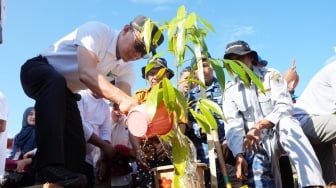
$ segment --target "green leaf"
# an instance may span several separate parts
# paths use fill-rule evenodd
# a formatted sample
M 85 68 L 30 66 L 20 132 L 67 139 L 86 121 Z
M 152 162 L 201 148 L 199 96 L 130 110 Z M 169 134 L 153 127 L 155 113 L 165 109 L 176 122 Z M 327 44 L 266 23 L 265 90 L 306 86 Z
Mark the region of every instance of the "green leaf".
M 163 95 L 162 92 L 162 91 L 159 86 L 161 84 L 156 84 L 155 86 L 151 88 L 151 90 L 148 95 L 147 98 L 146 105 L 146 109 L 148 114 L 151 120 L 154 116 L 157 108 L 158 108 L 159 104 L 161 104 Z
M 162 30 L 160 29 L 159 29 L 156 31 L 151 43 L 152 44 L 155 46 L 158 46 L 158 42 L 162 34 Z M 154 26 L 152 22 L 151 24 L 151 28 L 155 27 Z
M 174 88 L 175 95 L 176 97 L 176 101 L 177 103 L 174 109 L 175 109 L 176 117 L 177 118 L 182 118 L 182 120 L 187 120 L 188 118 L 188 105 L 184 97 L 180 91 L 178 89 Z
M 198 17 L 199 19 L 202 24 L 209 30 L 213 32 L 215 32 L 215 30 L 211 24 L 206 20 L 203 18 L 199 16 Z
M 221 90 L 222 94 L 224 92 L 225 84 L 225 76 L 223 68 L 223 65 L 217 60 L 210 58 L 209 59 L 209 60 L 214 71 L 216 75 L 216 77 L 219 83 Z
M 243 66 L 245 71 L 246 71 L 248 75 L 251 79 L 256 85 L 261 92 L 264 93 L 265 93 L 264 85 L 263 84 L 259 78 L 256 74 L 255 72 L 254 72 L 248 67 L 244 64 Z
M 206 108 L 210 109 L 213 113 L 217 114 L 219 117 L 223 119 L 224 118 L 223 116 L 223 112 L 221 108 L 218 104 L 211 100 L 204 98 L 205 99 L 201 99 L 200 102 L 202 105 L 206 106 Z
M 176 49 L 176 54 L 178 58 L 178 63 L 183 62 L 183 59 L 185 51 L 185 46 L 186 40 L 184 24 L 179 24 L 179 29 L 177 34 L 176 47 L 175 45 Z
M 159 80 L 166 78 L 164 77 L 166 72 L 166 68 L 160 68 L 156 75 L 156 79 Z
M 204 105 L 203 105 L 202 102 L 198 103 L 198 105 L 197 105 L 201 112 L 205 117 L 207 119 L 208 123 L 206 126 L 210 126 L 212 129 L 217 130 L 218 126 L 216 121 L 212 113 L 211 114 L 211 110 Z M 205 130 L 211 129 L 209 128 L 205 128 Z M 204 130 L 204 127 L 200 127 L 203 128 Z
M 188 16 L 185 24 L 185 28 L 188 29 L 192 27 L 196 24 L 196 14 L 194 13 L 190 13 L 192 14 L 188 14 L 190 15 Z
M 178 19 L 185 18 L 186 14 L 185 5 L 184 7 L 183 5 L 178 8 L 176 19 L 177 18 Z
M 229 75 L 231 79 L 231 80 L 235 80 L 235 75 L 230 65 L 230 63 L 235 63 L 231 60 L 225 59 L 222 59 L 223 64 L 225 69 Z
M 152 24 L 150 19 L 149 18 L 145 21 L 144 25 L 143 30 L 141 34 L 141 35 L 144 40 L 145 45 L 147 53 L 148 52 L 150 51 L 150 46 L 152 41 L 151 40 L 151 35 L 153 27 L 153 24 Z
M 176 102 L 176 98 L 174 88 L 169 79 L 165 78 L 160 82 L 162 82 L 163 92 L 163 98 L 169 113 L 171 113 L 174 108 L 175 108 Z
M 170 39 L 175 37 L 175 35 L 177 28 L 178 24 L 177 26 L 179 20 L 176 18 L 174 18 L 174 20 L 173 18 L 171 22 L 169 22 L 167 34 L 168 32 L 167 36 L 168 34 L 168 36 Z
M 191 79 L 194 83 L 195 81 L 195 83 L 203 88 L 205 88 L 206 87 L 204 83 L 197 79 Z
M 170 41 L 169 39 L 168 46 L 168 51 L 174 54 L 175 54 L 175 45 L 176 37 L 172 38 Z
M 147 74 L 151 69 L 157 65 L 157 63 L 153 61 L 151 62 L 150 62 L 146 65 L 145 70 L 145 75 L 147 75 Z
M 200 31 L 202 30 L 198 29 L 196 25 L 194 27 L 189 30 L 191 35 L 190 38 L 194 44 L 198 44 L 198 45 L 200 44 L 202 39 L 201 40 L 201 36 L 202 36 Z M 194 55 L 195 57 L 195 52 Z
M 244 69 L 242 68 L 245 64 L 239 61 L 233 60 L 235 61 L 230 61 L 229 64 L 232 69 L 238 76 L 248 88 L 249 86 L 250 88 L 251 84 L 249 78 Z
M 191 114 L 192 114 L 195 119 L 197 123 L 205 132 L 210 134 L 210 128 L 208 124 L 209 124 L 209 123 L 206 117 L 202 114 L 197 113 L 197 112 L 192 109 L 190 109 Z

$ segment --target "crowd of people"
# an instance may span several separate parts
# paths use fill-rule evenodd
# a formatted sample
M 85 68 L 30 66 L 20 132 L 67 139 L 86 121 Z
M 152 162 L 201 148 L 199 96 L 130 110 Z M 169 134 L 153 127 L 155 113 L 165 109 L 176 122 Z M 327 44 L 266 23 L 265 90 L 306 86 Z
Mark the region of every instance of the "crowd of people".
M 11 186 L 27 186 L 36 184 L 51 183 L 64 187 L 112 187 L 116 188 L 137 187 L 155 187 L 153 168 L 172 164 L 171 146 L 162 142 L 159 135 L 146 138 L 134 136 L 127 129 L 126 114 L 133 108 L 146 102 L 151 89 L 164 78 L 170 79 L 175 76 L 174 71 L 168 68 L 169 63 L 162 56 L 148 59 L 149 64 L 156 64 L 149 69 L 142 67 L 142 78 L 149 82 L 149 87 L 131 93 L 136 77 L 133 62 L 151 53 L 155 56 L 157 47 L 162 44 L 164 37 L 157 25 L 153 24 L 149 49 L 141 35 L 147 17 L 140 15 L 117 31 L 100 22 L 88 22 L 62 38 L 35 57 L 28 60 L 22 65 L 20 75 L 21 83 L 25 94 L 36 101 L 34 107 L 28 107 L 23 114 L 22 129 L 14 138 L 13 147 L 9 156 L 4 152 L 0 152 L 0 176 L 2 187 L 6 186 L 6 170 L 25 174 L 29 179 L 22 182 L 14 182 Z M 202 54 L 202 72 L 195 58 L 180 72 L 179 89 L 189 104 L 188 108 L 198 111 L 196 103 L 203 97 L 202 87 L 191 80 L 204 78 L 205 96 L 220 106 L 227 121 L 214 114 L 219 141 L 223 149 L 222 153 L 216 152 L 216 186 L 224 188 L 225 184 L 218 157 L 223 154 L 233 188 L 245 185 L 249 187 L 282 187 L 286 186 L 301 187 L 323 187 L 336 183 L 335 151 L 336 135 L 334 127 L 336 123 L 335 88 L 336 80 L 333 75 L 336 65 L 335 59 L 329 63 L 313 77 L 300 97 L 294 94 L 299 80 L 294 59 L 291 68 L 283 74 L 273 68 L 264 60 L 244 41 L 238 40 L 227 44 L 223 58 L 235 61 L 251 69 L 264 86 L 265 91 L 261 91 L 252 81 L 249 87 L 238 76 L 226 83 L 224 93 L 221 89 L 210 62 L 211 56 L 209 52 Z M 209 151 L 207 135 L 190 113 L 187 119 L 179 119 L 179 124 L 196 149 L 196 157 L 199 162 L 209 165 Z M 8 103 L 4 95 L 0 92 L 0 151 L 6 151 L 7 135 Z M 211 179 L 213 175 L 207 168 L 204 173 L 205 188 L 213 187 Z M 285 177 L 284 166 L 297 174 L 298 185 L 294 185 L 293 176 Z M 290 178 L 291 185 L 286 184 L 285 178 Z M 286 164 L 281 162 L 281 158 L 289 159 Z

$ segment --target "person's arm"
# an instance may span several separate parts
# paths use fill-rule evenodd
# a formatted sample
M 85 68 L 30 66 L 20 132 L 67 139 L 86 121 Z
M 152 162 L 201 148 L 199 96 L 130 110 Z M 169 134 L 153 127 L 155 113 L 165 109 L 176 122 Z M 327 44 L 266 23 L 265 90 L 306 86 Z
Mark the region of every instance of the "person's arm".
M 243 155 L 241 154 L 237 154 L 236 157 L 235 170 L 236 168 L 236 176 L 239 181 L 242 181 L 247 180 L 248 174 L 248 165 Z
M 0 132 L 4 132 L 6 130 L 6 126 L 7 122 L 6 120 L 0 119 Z
M 17 166 L 16 171 L 20 173 L 24 172 L 26 166 L 31 164 L 33 159 L 31 158 L 27 158 L 19 160 L 15 163 L 17 163 Z
M 135 136 L 130 133 L 129 132 L 129 137 L 131 144 L 133 148 L 136 153 L 136 157 L 138 161 L 140 164 L 141 165 L 146 168 L 149 168 L 149 165 L 148 167 L 146 159 L 145 154 L 142 150 L 140 144 L 140 138 L 139 138 Z
M 108 104 L 106 104 L 102 110 L 101 114 L 100 115 L 105 117 L 104 120 L 104 121 L 99 128 L 99 132 L 98 134 L 100 138 L 106 141 L 111 142 L 111 134 L 112 130 L 111 128 L 112 120 L 110 110 L 110 108 Z M 105 103 L 105 101 L 102 102 Z
M 223 95 L 223 112 L 228 122 L 225 125 L 225 132 L 226 142 L 221 143 L 224 148 L 223 152 L 228 150 L 225 149 L 226 145 L 231 150 L 233 155 L 235 158 L 235 164 L 236 176 L 239 181 L 247 180 L 248 167 L 247 163 L 243 155 L 244 149 L 243 144 L 245 132 L 243 116 L 238 107 L 239 103 L 239 99 L 237 98 L 238 94 L 235 92 L 237 87 L 236 82 L 230 82 L 226 84 L 226 91 Z
M 100 148 L 107 157 L 113 159 L 111 158 L 115 157 L 115 151 L 111 144 L 108 141 L 104 140 L 103 140 L 94 133 L 93 133 L 89 139 L 88 142 Z
M 111 84 L 105 77 L 105 76 L 100 73 L 96 70 L 96 66 L 99 61 L 98 57 L 92 52 L 83 47 L 78 46 L 78 56 L 79 76 L 81 81 L 92 91 L 102 96 L 107 99 L 119 104 L 120 110 L 124 113 L 130 111 L 130 109 L 138 105 L 137 101 L 125 93 L 125 92 Z
M 131 95 L 131 87 L 129 83 L 121 81 L 120 81 L 116 83 L 116 86 L 127 94 L 130 95 Z
M 290 116 L 292 115 L 293 105 L 292 101 L 291 96 L 288 91 L 287 86 L 281 74 L 277 71 L 273 71 L 267 74 L 271 74 L 269 75 L 265 75 L 265 79 L 267 78 L 269 79 L 269 83 L 266 82 L 268 81 L 264 81 L 265 88 L 269 88 L 271 89 L 264 94 L 257 98 L 264 97 L 264 99 L 270 100 L 270 103 L 268 109 L 267 106 L 262 108 L 263 112 L 265 116 L 262 121 L 263 125 L 261 126 L 270 126 L 269 122 L 272 122 L 273 125 L 276 125 L 280 120 L 282 118 L 285 116 Z M 268 121 L 263 121 L 266 120 Z
M 35 156 L 37 149 L 37 148 L 34 149 L 27 152 L 23 155 L 23 158 L 31 158 Z
M 274 125 L 271 121 L 264 119 L 263 119 L 252 126 L 246 134 L 243 144 L 243 148 L 247 148 L 250 151 L 255 150 L 253 151 L 258 151 L 259 143 L 261 135 L 261 131 L 264 129 L 268 129 L 273 127 Z
M 233 156 L 235 156 L 240 153 L 243 153 L 243 139 L 245 135 L 244 119 L 243 118 L 242 114 L 238 108 L 238 102 L 234 100 L 236 99 L 237 93 L 234 92 L 236 88 L 229 88 L 224 92 L 223 97 L 223 104 L 222 109 L 226 119 L 227 119 L 227 123 L 225 125 L 225 135 L 227 142 L 228 147 L 230 148 L 233 154 Z M 230 85 L 228 84 L 227 84 L 227 88 Z M 234 87 L 236 86 L 232 86 L 230 87 Z

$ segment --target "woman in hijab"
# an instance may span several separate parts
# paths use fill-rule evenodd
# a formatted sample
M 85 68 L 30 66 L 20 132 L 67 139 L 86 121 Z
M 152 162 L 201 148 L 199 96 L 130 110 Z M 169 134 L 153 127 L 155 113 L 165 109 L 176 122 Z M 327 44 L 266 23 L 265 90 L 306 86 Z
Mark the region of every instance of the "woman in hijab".
M 21 131 L 14 137 L 14 140 L 13 147 L 9 158 L 13 160 L 17 152 L 21 152 L 18 154 L 20 154 L 19 158 L 20 160 L 24 154 L 36 148 L 35 135 L 35 109 L 32 107 L 28 107 L 23 114 L 22 125 Z M 15 159 L 19 159 L 18 158 L 15 158 Z

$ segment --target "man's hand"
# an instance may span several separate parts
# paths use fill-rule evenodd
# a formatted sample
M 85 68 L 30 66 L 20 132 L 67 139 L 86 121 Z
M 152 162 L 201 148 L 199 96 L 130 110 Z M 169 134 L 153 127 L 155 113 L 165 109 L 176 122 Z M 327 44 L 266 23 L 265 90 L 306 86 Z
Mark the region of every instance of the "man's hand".
M 32 150 L 27 152 L 23 155 L 23 157 L 24 159 L 29 158 L 33 158 L 35 155 L 35 149 Z
M 25 172 L 25 168 L 32 163 L 32 159 L 30 158 L 25 158 L 27 159 L 22 159 L 17 161 L 16 164 L 17 162 L 17 166 L 16 170 L 18 173 L 22 173 Z
M 243 181 L 247 180 L 248 174 L 248 165 L 242 154 L 238 154 L 236 157 L 236 162 L 235 166 L 236 172 L 236 176 L 239 181 Z
M 146 156 L 146 155 L 142 149 L 140 148 L 136 150 L 136 157 L 138 164 L 139 165 L 140 165 L 145 168 L 149 169 L 149 167 L 147 163 Z
M 104 156 L 101 156 L 99 160 L 97 162 L 97 166 L 98 170 L 97 174 L 98 178 L 99 181 L 103 181 L 106 177 L 107 173 L 107 162 L 104 158 Z
M 103 152 L 105 156 L 106 157 L 111 160 L 116 157 L 116 152 L 114 148 L 111 144 L 107 143 L 103 145 L 101 149 Z
M 122 98 L 121 99 L 119 104 L 119 108 L 122 113 L 126 114 L 133 108 L 138 105 L 139 105 L 138 100 L 135 99 L 127 95 L 126 95 Z
M 250 153 L 253 151 L 256 152 L 259 150 L 259 144 L 261 132 L 259 127 L 257 123 L 255 126 L 254 126 L 249 130 L 244 138 L 243 143 L 243 151 L 246 151 Z

